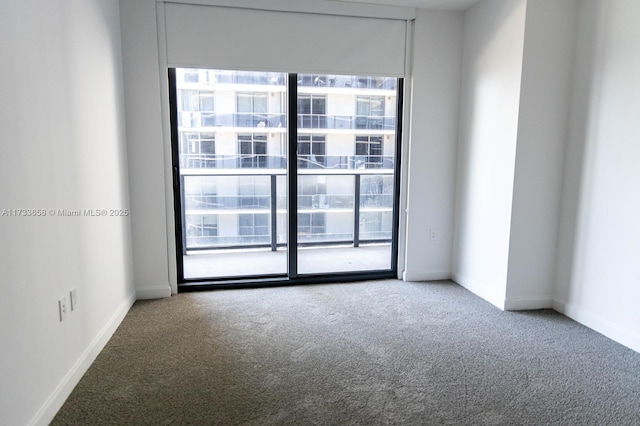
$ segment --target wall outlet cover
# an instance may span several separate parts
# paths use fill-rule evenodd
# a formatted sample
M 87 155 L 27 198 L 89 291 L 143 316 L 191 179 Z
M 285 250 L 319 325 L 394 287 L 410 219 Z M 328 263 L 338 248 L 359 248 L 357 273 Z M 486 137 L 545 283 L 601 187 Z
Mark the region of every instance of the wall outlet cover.
M 75 288 L 71 290 L 70 291 L 70 307 L 71 311 L 72 311 L 76 310 L 78 302 L 77 297 L 77 292 Z
M 60 321 L 64 321 L 67 315 L 67 304 L 66 297 L 62 297 L 62 298 L 58 300 L 59 314 L 59 319 Z

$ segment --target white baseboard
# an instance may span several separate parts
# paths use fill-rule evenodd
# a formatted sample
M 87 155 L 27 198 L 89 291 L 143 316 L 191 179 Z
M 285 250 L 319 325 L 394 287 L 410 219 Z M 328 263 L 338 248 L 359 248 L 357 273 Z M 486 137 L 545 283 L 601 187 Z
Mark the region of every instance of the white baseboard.
M 420 271 L 404 271 L 401 278 L 405 281 L 425 281 L 446 280 L 451 279 L 451 273 L 448 271 L 444 272 Z
M 475 294 L 490 303 L 502 310 L 505 310 L 505 298 L 504 294 L 493 291 L 491 291 L 489 286 L 483 284 L 465 277 L 455 272 L 451 274 L 453 281 Z
M 87 371 L 91 365 L 110 339 L 136 300 L 136 296 L 133 292 L 118 308 L 109 320 L 72 367 L 28 424 L 31 425 L 48 425 L 53 419 L 82 377 Z
M 640 353 L 640 334 L 637 330 L 633 330 L 615 323 L 599 315 L 594 313 L 567 303 L 553 300 L 553 309 L 592 329 L 617 342 L 635 351 Z
M 136 296 L 137 300 L 154 299 L 166 298 L 170 297 L 172 293 L 171 287 L 172 286 L 168 285 L 163 287 L 158 287 L 138 288 L 136 291 Z
M 504 302 L 504 310 L 514 311 L 519 310 L 549 309 L 553 308 L 553 300 L 550 298 L 506 298 Z

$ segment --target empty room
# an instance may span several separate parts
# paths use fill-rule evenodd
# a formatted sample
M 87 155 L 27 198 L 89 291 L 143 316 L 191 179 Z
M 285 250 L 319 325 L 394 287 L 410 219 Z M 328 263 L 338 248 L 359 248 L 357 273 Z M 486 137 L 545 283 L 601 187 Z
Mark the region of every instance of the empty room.
M 0 126 L 2 130 L 0 169 L 1 290 L 0 417 L 1 425 L 141 424 L 640 424 L 640 198 L 636 187 L 640 179 L 640 2 L 631 0 L 0 0 Z

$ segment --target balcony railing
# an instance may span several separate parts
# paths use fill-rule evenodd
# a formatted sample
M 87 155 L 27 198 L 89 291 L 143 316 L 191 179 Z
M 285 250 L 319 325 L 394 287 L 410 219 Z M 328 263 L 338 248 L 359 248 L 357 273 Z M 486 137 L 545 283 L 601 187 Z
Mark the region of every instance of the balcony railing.
M 350 88 L 372 89 L 391 90 L 396 90 L 396 83 L 397 79 L 393 78 L 365 77 L 361 77 L 337 75 L 303 74 L 298 74 L 298 85 L 305 87 L 327 87 Z
M 286 114 L 240 113 L 189 112 L 182 112 L 179 116 L 179 124 L 183 131 L 188 131 L 188 128 L 211 127 L 271 128 L 281 128 L 286 127 Z M 297 127 L 304 129 L 337 129 L 360 130 L 382 130 L 393 131 L 396 127 L 396 116 L 344 116 L 321 114 L 297 114 Z
M 386 77 L 365 77 L 325 74 L 298 74 L 298 85 L 304 87 L 324 87 L 347 88 L 375 89 L 386 90 L 396 90 L 397 79 Z M 200 80 L 199 73 L 184 74 L 184 80 L 180 83 L 221 84 L 227 84 L 285 86 L 286 83 L 285 74 L 269 72 L 250 72 L 209 70 L 203 80 Z
M 395 130 L 396 126 L 396 121 L 395 116 L 339 116 L 320 114 L 297 114 L 297 122 L 298 128 L 321 129 L 343 129 L 356 130 L 360 129 L 367 130 Z
M 286 245 L 286 221 L 285 170 L 277 170 L 266 173 L 249 169 L 247 173 L 235 173 L 228 171 L 223 175 L 214 173 L 196 174 L 181 174 L 183 231 L 184 250 L 227 248 L 269 247 L 275 251 L 280 246 Z M 309 244 L 351 244 L 356 247 L 365 242 L 389 242 L 392 236 L 393 170 L 379 170 L 374 173 L 363 174 L 356 171 L 328 174 L 322 171 L 300 170 L 298 184 L 298 243 L 302 245 Z M 253 226 L 241 227 L 243 218 L 248 219 Z M 206 193 L 206 186 L 212 192 Z M 260 231 L 249 234 L 253 230 Z
M 182 111 L 179 115 L 179 126 L 187 128 L 200 127 L 248 127 L 257 128 L 261 127 L 278 128 L 285 127 L 286 123 L 286 113 L 269 114 L 265 113 L 221 113 L 209 112 L 187 111 Z
M 181 154 L 179 166 L 183 169 L 286 169 L 286 157 L 277 155 L 250 154 L 246 155 L 192 154 Z M 298 169 L 307 169 L 344 170 L 363 169 L 394 169 L 394 156 L 380 155 L 330 156 L 329 155 L 298 155 Z

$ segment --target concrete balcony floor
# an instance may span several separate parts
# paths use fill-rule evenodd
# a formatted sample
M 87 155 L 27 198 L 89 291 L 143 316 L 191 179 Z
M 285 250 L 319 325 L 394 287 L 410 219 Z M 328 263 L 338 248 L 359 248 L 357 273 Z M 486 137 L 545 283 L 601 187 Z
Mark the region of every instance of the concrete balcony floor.
M 287 266 L 287 254 L 285 248 L 274 251 L 267 249 L 235 249 L 231 250 L 215 250 L 191 253 L 183 256 L 184 276 L 188 279 L 257 276 L 275 274 L 286 274 Z M 331 246 L 299 248 L 298 253 L 298 274 L 314 274 L 344 272 L 358 272 L 391 269 L 391 243 L 364 245 L 356 248 L 351 246 Z

